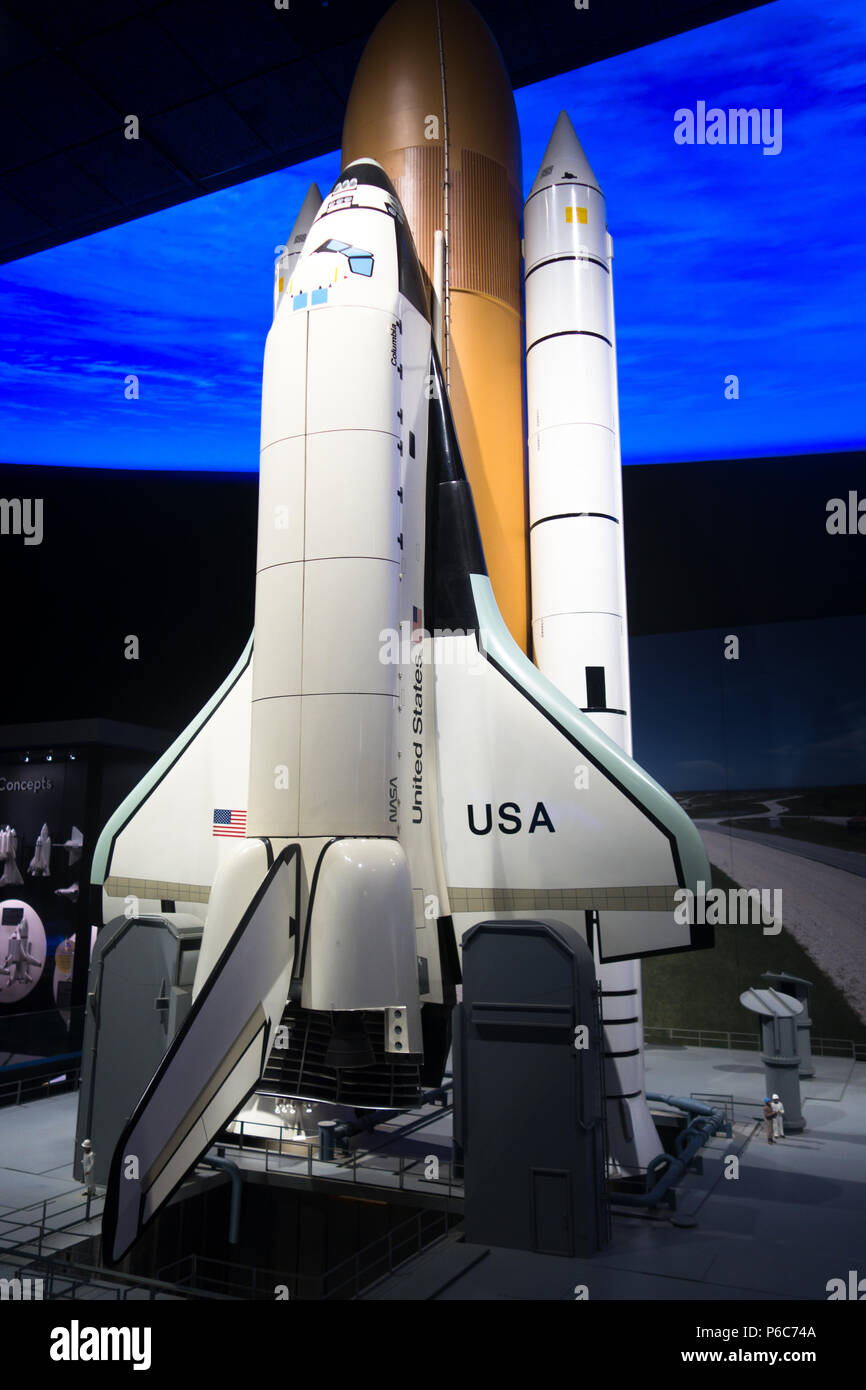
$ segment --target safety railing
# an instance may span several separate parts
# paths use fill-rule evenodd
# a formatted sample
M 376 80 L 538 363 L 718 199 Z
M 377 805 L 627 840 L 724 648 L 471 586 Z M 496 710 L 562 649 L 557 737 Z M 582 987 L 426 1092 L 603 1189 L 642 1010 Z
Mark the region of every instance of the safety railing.
M 690 1098 L 710 1105 L 714 1108 L 723 1112 L 726 1123 L 733 1125 L 736 1119 L 735 1112 L 736 1105 L 745 1103 L 736 1101 L 732 1094 L 695 1092 L 691 1091 Z
M 445 1210 L 423 1210 L 335 1266 L 322 1277 L 322 1299 L 351 1299 L 393 1273 L 397 1269 L 424 1250 L 444 1239 L 461 1218 Z
M 856 1061 L 866 1061 L 866 1043 L 854 1042 L 847 1039 L 829 1039 L 817 1037 L 811 1037 L 811 1045 L 813 1056 L 851 1058 Z
M 434 1192 L 446 1197 L 463 1197 L 463 1181 L 454 1177 L 451 1162 L 432 1154 L 394 1155 L 357 1145 L 350 1149 L 338 1149 L 334 1159 L 323 1160 L 320 1156 L 318 1138 L 299 1137 L 282 1127 L 257 1120 L 253 1122 L 239 1121 L 219 1137 L 219 1147 L 244 1154 L 248 1161 L 253 1155 L 260 1156 L 265 1171 L 304 1174 L 308 1177 L 332 1176 L 337 1180 L 380 1185 L 385 1185 L 421 1193 Z
M 109 1270 L 69 1259 L 60 1254 L 54 1257 L 16 1259 L 3 1252 L 2 1259 L 3 1266 L 19 1269 L 22 1284 L 28 1284 L 27 1297 L 31 1300 L 77 1300 L 84 1296 L 89 1300 L 113 1301 L 170 1299 L 175 1300 L 204 1299 L 224 1300 L 227 1295 L 204 1289 L 191 1290 L 161 1280 Z
M 646 1045 L 660 1044 L 667 1042 L 684 1046 L 715 1047 L 737 1050 L 760 1051 L 760 1040 L 756 1033 L 744 1033 L 720 1030 L 669 1028 L 646 1026 L 643 1031 Z M 836 1057 L 866 1062 L 866 1044 L 848 1039 L 821 1038 L 813 1036 L 811 1040 L 812 1053 L 816 1056 L 832 1058 Z
M 315 1300 L 321 1298 L 321 1277 L 288 1272 L 259 1265 L 248 1265 L 192 1253 L 176 1260 L 158 1271 L 158 1280 L 191 1296 L 205 1294 L 238 1300 L 280 1301 L 288 1299 Z
M 192 1254 L 183 1257 L 160 1269 L 158 1275 L 159 1286 L 175 1288 L 191 1296 L 206 1294 L 242 1300 L 278 1301 L 289 1300 L 350 1300 L 390 1275 L 409 1260 L 443 1239 L 462 1218 L 445 1210 L 423 1210 L 413 1215 L 319 1276 L 306 1275 L 259 1266 L 230 1263 L 224 1260 Z
M 51 1236 L 68 1234 L 72 1228 L 101 1215 L 105 1199 L 101 1196 L 79 1196 L 71 1205 L 59 1207 L 53 1205 L 71 1194 L 67 1193 L 0 1215 L 0 1262 L 11 1256 L 16 1256 L 28 1251 L 40 1258 Z M 72 1219 L 65 1223 L 61 1219 L 70 1214 Z
M 80 1052 L 0 1068 L 0 1107 L 19 1104 L 78 1088 L 80 1084 Z

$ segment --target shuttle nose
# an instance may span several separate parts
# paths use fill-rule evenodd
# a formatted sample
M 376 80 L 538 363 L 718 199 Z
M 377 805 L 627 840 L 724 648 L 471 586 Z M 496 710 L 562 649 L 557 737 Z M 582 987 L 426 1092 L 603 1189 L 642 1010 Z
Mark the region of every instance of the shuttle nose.
M 348 178 L 356 178 L 359 184 L 369 185 L 387 193 L 399 203 L 399 198 L 393 183 L 380 163 L 371 157 L 363 157 L 356 160 L 344 167 L 334 187 L 333 192 Z

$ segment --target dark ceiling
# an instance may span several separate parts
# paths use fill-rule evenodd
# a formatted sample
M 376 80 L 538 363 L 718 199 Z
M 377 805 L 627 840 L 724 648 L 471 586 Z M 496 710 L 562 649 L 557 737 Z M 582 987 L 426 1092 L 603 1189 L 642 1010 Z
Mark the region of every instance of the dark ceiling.
M 215 0 L 6 0 L 0 8 L 0 262 L 9 261 L 339 147 L 344 105 L 364 42 L 391 0 L 284 0 Z M 768 0 L 590 0 L 589 9 L 577 11 L 571 0 L 475 0 L 500 43 L 514 86 L 520 86 L 751 8 Z M 123 120 L 133 114 L 140 120 L 140 139 L 126 140 Z

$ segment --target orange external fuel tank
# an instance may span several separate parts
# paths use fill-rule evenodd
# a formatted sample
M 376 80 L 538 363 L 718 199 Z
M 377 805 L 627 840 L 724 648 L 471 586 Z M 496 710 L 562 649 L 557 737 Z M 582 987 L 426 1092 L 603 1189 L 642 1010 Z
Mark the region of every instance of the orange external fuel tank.
M 498 46 L 479 13 L 465 0 L 397 0 L 372 33 L 359 64 L 348 102 L 343 132 L 343 164 L 365 156 L 375 158 L 388 172 L 405 209 L 424 271 L 433 284 L 435 231 L 445 234 L 442 359 L 460 445 L 473 494 L 491 583 L 502 615 L 517 643 L 527 651 L 529 625 L 520 224 L 522 202 L 520 136 L 511 86 Z

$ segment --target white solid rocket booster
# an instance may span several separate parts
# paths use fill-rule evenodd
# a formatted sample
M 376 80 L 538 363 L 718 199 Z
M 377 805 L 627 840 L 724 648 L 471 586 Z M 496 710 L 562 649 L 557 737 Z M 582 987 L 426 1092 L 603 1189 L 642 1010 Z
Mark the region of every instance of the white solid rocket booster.
M 605 199 L 566 112 L 561 112 L 524 210 L 529 498 L 533 649 L 537 666 L 618 745 L 631 755 L 631 734 L 621 476 L 612 282 L 613 245 L 607 229 Z M 599 966 L 605 1034 L 609 1140 L 612 1154 L 624 1167 L 645 1166 L 661 1147 L 645 1099 L 639 963 L 626 961 Z
M 285 246 L 278 249 L 281 253 L 275 265 L 273 313 L 275 318 L 280 304 L 287 291 L 293 271 L 303 249 L 306 238 L 323 201 L 321 192 L 314 182 L 309 188 Z

